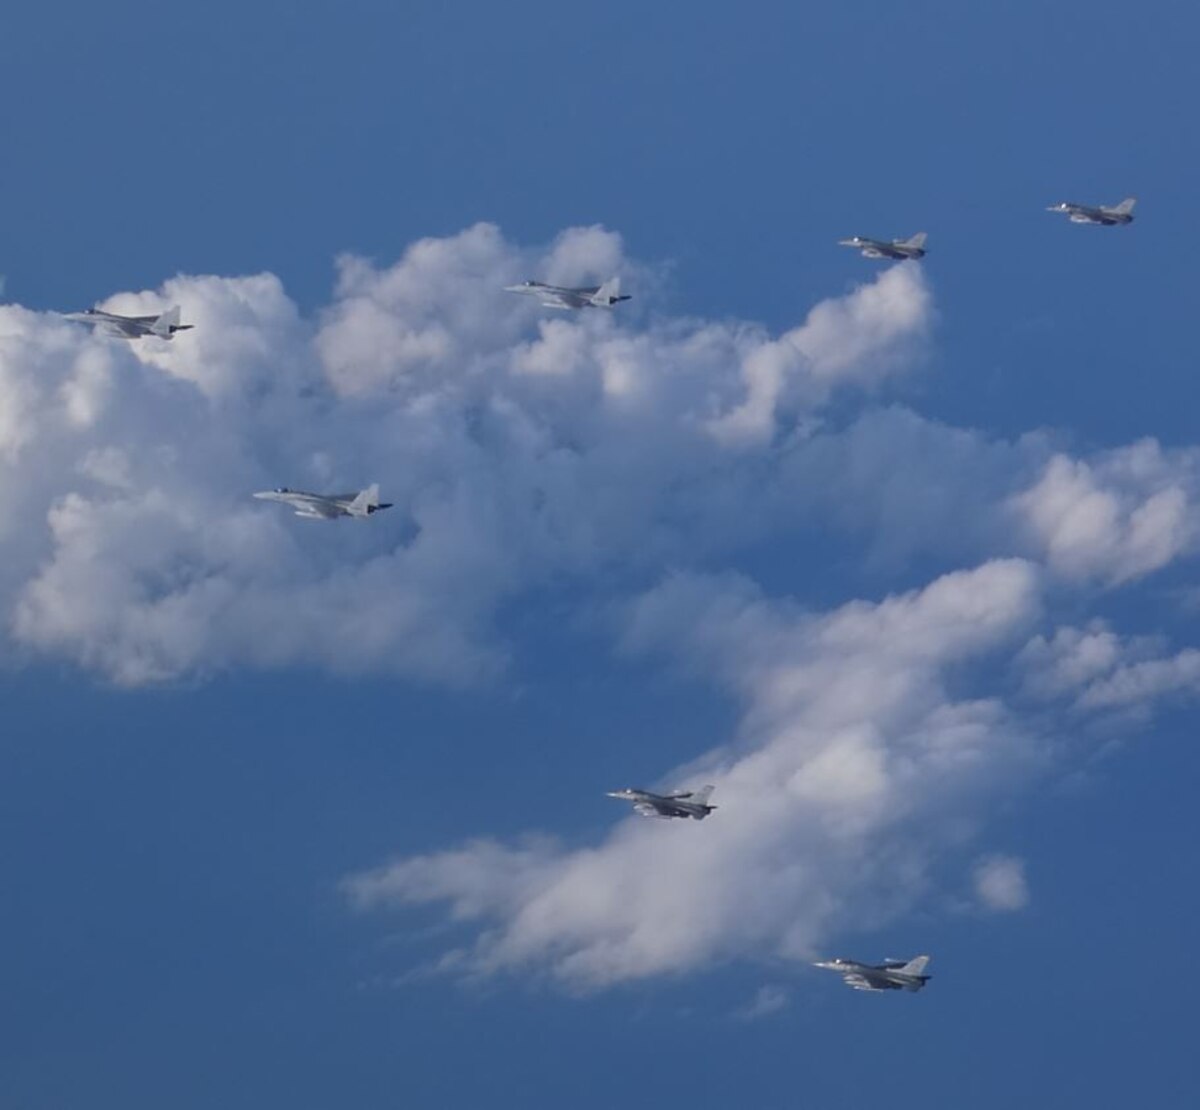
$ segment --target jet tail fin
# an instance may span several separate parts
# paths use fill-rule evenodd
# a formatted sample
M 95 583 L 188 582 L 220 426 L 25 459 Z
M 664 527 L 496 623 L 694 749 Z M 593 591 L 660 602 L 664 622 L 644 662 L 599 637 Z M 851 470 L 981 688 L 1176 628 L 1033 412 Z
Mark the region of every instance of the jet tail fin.
M 172 329 L 178 327 L 181 317 L 181 308 L 176 304 L 160 315 L 151 326 L 150 330 L 157 336 L 164 338 L 171 338 Z
M 1131 214 L 1134 207 L 1137 201 L 1137 197 L 1127 197 L 1114 207 L 1113 211 L 1118 214 L 1125 215 Z
M 609 307 L 621 300 L 628 299 L 628 297 L 622 297 L 620 290 L 620 277 L 615 277 L 601 285 L 591 299 L 593 304 L 602 307 Z
M 688 801 L 698 805 L 707 805 L 710 797 L 714 789 L 713 785 L 706 785 L 693 792 Z
M 904 241 L 903 245 L 909 247 L 917 249 L 923 249 L 927 238 L 927 233 L 922 231 L 917 233 L 907 240 Z
M 347 510 L 351 515 L 366 517 L 380 504 L 380 492 L 378 484 L 372 484 L 366 489 L 360 492 L 349 505 Z
M 930 961 L 929 955 L 921 955 L 911 960 L 901 968 L 896 969 L 900 974 L 912 976 L 916 977 L 923 976 L 925 969 Z

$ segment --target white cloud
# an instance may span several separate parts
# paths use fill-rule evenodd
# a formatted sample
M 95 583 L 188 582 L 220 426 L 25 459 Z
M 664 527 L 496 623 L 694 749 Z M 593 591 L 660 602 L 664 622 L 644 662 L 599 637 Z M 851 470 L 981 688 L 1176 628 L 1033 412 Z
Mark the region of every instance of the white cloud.
M 1059 626 L 1051 636 L 1035 635 L 1021 652 L 1017 661 L 1024 674 L 1025 691 L 1041 699 L 1066 698 L 1076 709 L 1089 712 L 1116 711 L 1145 715 L 1165 697 L 1200 694 L 1200 650 L 1189 647 L 1171 655 L 1160 637 L 1121 637 L 1105 622 L 1097 620 L 1082 629 L 1072 626 Z
M 866 537 L 870 549 L 897 559 L 925 551 L 959 564 L 1004 554 L 1048 561 L 1062 575 L 1118 582 L 1151 571 L 1193 547 L 1195 510 L 1194 454 L 1164 451 L 1151 441 L 1084 461 L 1051 454 L 1044 436 L 1004 444 L 894 409 L 866 413 L 845 429 L 814 430 L 835 391 L 873 389 L 911 364 L 931 326 L 932 299 L 918 266 L 892 266 L 861 287 L 815 306 L 802 324 L 774 337 L 753 323 L 648 317 L 643 309 L 550 316 L 500 287 L 531 274 L 572 282 L 623 274 L 636 295 L 657 278 L 625 256 L 619 236 L 600 228 L 569 229 L 543 251 L 521 251 L 484 223 L 452 237 L 419 241 L 392 267 L 344 257 L 334 300 L 313 322 L 303 318 L 274 276 L 172 278 L 160 292 L 117 294 L 105 303 L 118 311 L 151 311 L 177 301 L 197 327 L 172 342 L 119 343 L 15 306 L 0 307 L 0 610 L 11 648 L 68 658 L 124 683 L 164 680 L 239 665 L 315 665 L 341 671 L 380 670 L 463 683 L 499 673 L 509 650 L 492 617 L 503 603 L 548 581 L 624 585 L 598 576 L 619 567 L 626 582 L 644 581 L 667 566 L 731 561 L 755 544 L 833 523 Z M 277 485 L 356 488 L 375 479 L 397 507 L 363 527 L 318 528 L 246 499 L 250 490 Z
M 736 1010 L 734 1015 L 738 1020 L 748 1022 L 760 1020 L 778 1013 L 787 1008 L 790 1003 L 790 993 L 780 985 L 768 984 L 762 986 L 748 1002 Z
M 1040 698 L 1053 698 L 1065 695 L 1072 697 L 1098 677 L 1110 674 L 1130 649 L 1104 621 L 1095 620 L 1083 629 L 1071 626 L 1058 627 L 1050 637 L 1040 634 L 1033 638 L 1020 654 L 1018 662 L 1025 674 L 1025 685 L 1028 693 Z
M 719 440 L 732 444 L 758 445 L 769 441 L 776 434 L 778 413 L 810 408 L 826 399 L 830 388 L 851 381 L 867 387 L 878 382 L 910 353 L 913 341 L 922 337 L 931 322 L 931 297 L 919 266 L 903 264 L 884 271 L 874 283 L 861 287 L 848 297 L 824 302 L 813 309 L 804 325 L 787 332 L 774 341 L 757 342 L 745 353 L 741 365 L 747 396 L 738 406 L 713 418 L 709 425 Z
M 343 257 L 333 302 L 306 320 L 273 275 L 174 277 L 159 291 L 119 294 L 105 303 L 116 311 L 154 311 L 177 301 L 196 328 L 169 344 L 112 342 L 50 316 L 0 306 L 0 613 L 8 654 L 66 659 L 128 686 L 205 674 L 222 668 L 307 666 L 465 684 L 502 674 L 511 648 L 495 615 L 511 600 L 566 583 L 580 606 L 609 611 L 636 593 L 621 622 L 622 650 L 665 657 L 725 686 L 744 708 L 738 737 L 666 780 L 716 782 L 720 811 L 703 825 L 626 822 L 590 850 L 538 838 L 513 847 L 484 840 L 395 862 L 348 884 L 361 905 L 441 903 L 482 931 L 460 965 L 481 970 L 546 966 L 565 983 L 595 985 L 764 952 L 802 959 L 838 920 L 869 926 L 920 898 L 940 849 L 939 830 L 978 820 L 983 800 L 1037 760 L 1026 729 L 988 684 L 972 680 L 979 661 L 1022 640 L 1023 694 L 1089 711 L 1138 708 L 1200 682 L 1196 653 L 1120 636 L 1105 625 L 1035 629 L 1044 602 L 1133 582 L 1195 551 L 1200 451 L 1166 449 L 1152 440 L 1076 458 L 1043 433 L 1008 442 L 930 421 L 899 407 L 869 408 L 837 426 L 831 400 L 875 394 L 919 358 L 935 312 L 920 266 L 893 266 L 777 335 L 754 323 L 661 317 L 647 301 L 658 275 L 626 256 L 620 237 L 600 227 L 567 230 L 543 250 L 520 250 L 484 223 L 452 237 L 419 241 L 392 266 Z M 757 544 L 779 559 L 832 525 L 911 579 L 916 564 L 929 585 L 820 612 L 772 598 L 734 571 Z M 303 523 L 247 495 L 269 485 L 354 489 L 376 479 L 395 508 L 364 525 Z M 620 274 L 637 299 L 618 311 L 552 315 L 500 288 L 530 275 L 574 284 Z
M 1059 454 L 1050 459 L 1038 483 L 1013 499 L 1013 508 L 1046 547 L 1049 564 L 1067 577 L 1092 578 L 1117 583 L 1157 570 L 1196 544 L 1197 526 L 1195 509 L 1197 460 L 1194 450 L 1171 457 L 1154 440 L 1145 440 L 1126 448 L 1109 452 L 1088 463 Z
M 1080 707 L 1092 709 L 1131 707 L 1148 708 L 1151 703 L 1167 695 L 1200 693 L 1200 650 L 1186 649 L 1173 656 L 1131 663 L 1114 668 L 1108 675 L 1092 683 L 1079 698 Z
M 547 966 L 561 982 L 584 987 L 691 969 L 714 960 L 760 955 L 806 959 L 835 922 L 879 920 L 918 896 L 943 822 L 970 818 L 971 804 L 1023 769 L 1027 743 L 998 702 L 953 693 L 964 666 L 1005 644 L 1039 614 L 1038 574 L 1030 564 L 1008 560 L 945 576 L 924 589 L 871 603 L 853 602 L 822 616 L 767 599 L 742 579 L 677 575 L 637 601 L 628 619 L 627 649 L 674 653 L 735 691 L 746 707 L 739 739 L 665 780 L 666 787 L 712 781 L 719 811 L 703 824 L 626 819 L 596 848 L 507 847 L 488 841 L 392 863 L 349 880 L 348 889 L 361 907 L 449 902 L 456 917 L 479 923 L 477 943 L 455 965 L 481 971 Z
M 973 875 L 976 897 L 983 908 L 993 912 L 1015 912 L 1025 908 L 1030 900 L 1024 861 L 1011 856 L 993 855 L 980 860 L 975 867 Z
M 53 317 L 0 307 L 0 609 L 14 647 L 71 659 L 125 684 L 139 684 L 235 666 L 315 665 L 342 671 L 374 669 L 464 683 L 497 673 L 508 651 L 490 623 L 499 603 L 561 575 L 585 577 L 614 564 L 651 573 L 664 562 L 743 545 L 770 528 L 772 502 L 761 479 L 775 467 L 769 442 L 748 459 L 723 447 L 709 431 L 746 404 L 756 365 L 782 342 L 797 351 L 774 396 L 754 401 L 762 429 L 800 420 L 838 388 L 874 383 L 902 362 L 928 326 L 929 295 L 915 267 L 885 271 L 875 282 L 814 309 L 807 323 L 779 340 L 750 325 L 591 312 L 553 319 L 500 287 L 530 273 L 566 282 L 622 273 L 632 287 L 648 271 L 625 258 L 619 236 L 598 227 L 568 230 L 543 252 L 519 251 L 487 224 L 448 238 L 423 240 L 384 270 L 357 258 L 342 259 L 336 299 L 312 324 L 301 316 L 275 277 L 175 277 L 156 293 L 118 294 L 104 303 L 116 311 L 154 311 L 177 301 L 195 328 L 171 342 L 115 342 Z M 315 526 L 248 499 L 250 491 L 276 485 L 354 489 L 377 479 L 396 508 L 364 525 Z

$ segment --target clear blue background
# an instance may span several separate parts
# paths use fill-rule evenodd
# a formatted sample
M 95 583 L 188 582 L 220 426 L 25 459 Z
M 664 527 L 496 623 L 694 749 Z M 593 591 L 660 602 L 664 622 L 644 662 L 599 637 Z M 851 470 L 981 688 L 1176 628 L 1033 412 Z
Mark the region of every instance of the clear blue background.
M 102 6 L 52 2 L 6 10 L 0 48 L 0 262 L 12 298 L 38 308 L 79 308 L 117 289 L 152 287 L 176 272 L 276 271 L 306 309 L 328 299 L 334 254 L 351 249 L 390 262 L 411 239 L 493 219 L 517 242 L 540 243 L 570 224 L 601 222 L 624 233 L 633 255 L 677 264 L 661 311 L 748 317 L 779 328 L 869 271 L 836 238 L 926 231 L 941 323 L 917 404 L 929 415 L 1007 435 L 1051 425 L 1084 450 L 1154 433 L 1170 445 L 1195 441 L 1196 48 L 1200 13 L 1193 3 L 604 3 L 213 3 L 185 8 L 115 0 Z M 119 694 L 47 665 L 0 678 L 0 1104 L 22 1110 L 391 1106 L 639 1106 L 683 1097 L 696 1109 L 723 1106 L 1186 1106 L 1194 1099 L 1195 1014 L 1187 972 L 1200 902 L 1191 856 L 1197 840 L 1195 712 L 1181 710 L 1092 768 L 1082 790 L 1047 783 L 1001 814 L 988 840 L 1029 859 L 1034 902 L 1024 915 L 987 919 L 936 912 L 843 945 L 867 956 L 933 950 L 937 982 L 918 998 L 864 998 L 790 968 L 738 968 L 576 1000 L 518 981 L 465 989 L 440 980 L 388 986 L 428 945 L 411 920 L 393 937 L 385 920 L 347 915 L 336 881 L 393 853 L 435 848 L 467 835 L 547 828 L 579 840 L 598 837 L 615 816 L 598 789 L 657 773 L 728 736 L 735 710 L 700 687 L 610 661 L 604 641 L 531 621 L 517 664 L 518 688 L 455 695 L 296 674 L 224 678 L 202 688 Z M 1112 203 L 1131 192 L 1142 197 L 1135 226 L 1115 231 L 1073 227 L 1041 210 L 1061 198 Z M 791 1008 L 772 1020 L 741 1024 L 728 1017 L 762 983 L 801 976 Z M 818 562 L 794 569 L 793 591 L 821 603 L 833 586 Z

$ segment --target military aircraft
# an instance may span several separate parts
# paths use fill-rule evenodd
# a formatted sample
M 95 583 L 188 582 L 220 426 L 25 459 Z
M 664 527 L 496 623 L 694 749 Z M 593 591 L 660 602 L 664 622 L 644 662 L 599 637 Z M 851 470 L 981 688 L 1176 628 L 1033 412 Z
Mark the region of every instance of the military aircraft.
M 180 324 L 181 310 L 177 305 L 156 316 L 141 316 L 129 317 L 107 312 L 96 308 L 91 308 L 79 313 L 64 313 L 66 319 L 91 325 L 104 334 L 125 339 L 139 339 L 149 335 L 170 341 L 178 331 L 189 330 L 194 326 Z
M 906 240 L 883 241 L 866 237 L 856 236 L 847 239 L 839 240 L 839 245 L 847 246 L 859 249 L 864 257 L 878 259 L 884 258 L 898 260 L 922 258 L 927 252 L 923 247 L 928 235 L 924 232 L 920 232 Z
M 696 791 L 677 792 L 666 795 L 661 795 L 635 788 L 630 788 L 609 792 L 607 796 L 632 802 L 635 812 L 645 817 L 674 818 L 690 818 L 701 820 L 718 807 L 707 804 L 714 787 L 707 784 Z
M 253 493 L 254 498 L 285 503 L 295 508 L 295 515 L 308 519 L 334 519 L 344 516 L 366 518 L 378 511 L 392 507 L 392 503 L 381 503 L 379 499 L 379 486 L 375 483 L 357 494 L 353 493 L 322 495 L 280 487 L 273 490 Z
M 1065 202 L 1048 207 L 1048 211 L 1067 214 L 1071 222 L 1107 226 L 1123 225 L 1131 223 L 1134 218 L 1132 211 L 1136 203 L 1137 197 L 1128 197 L 1115 206 L 1103 206 L 1095 207 L 1069 202 Z
M 835 971 L 842 975 L 845 983 L 856 990 L 869 991 L 904 990 L 915 992 L 923 988 L 930 978 L 924 971 L 930 960 L 930 956 L 922 955 L 908 961 L 888 960 L 878 965 L 863 964 L 853 960 L 840 958 L 814 963 L 816 967 Z
M 610 308 L 619 302 L 630 300 L 631 296 L 620 294 L 620 278 L 613 278 L 598 287 L 562 287 L 529 280 L 517 285 L 505 287 L 505 291 L 539 297 L 543 306 L 560 309 L 577 309 L 591 307 Z

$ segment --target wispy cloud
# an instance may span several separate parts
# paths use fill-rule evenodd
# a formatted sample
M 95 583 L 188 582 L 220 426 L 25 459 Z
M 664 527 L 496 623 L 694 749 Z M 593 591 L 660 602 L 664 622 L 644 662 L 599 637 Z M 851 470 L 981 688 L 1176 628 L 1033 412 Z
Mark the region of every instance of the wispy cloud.
M 788 990 L 777 984 L 762 985 L 749 1001 L 735 1011 L 734 1016 L 738 1021 L 749 1022 L 761 1020 L 779 1013 L 789 1006 L 791 998 Z
M 480 971 L 543 966 L 571 986 L 593 987 L 757 954 L 806 959 L 834 923 L 881 919 L 921 895 L 934 844 L 949 823 L 970 819 L 979 803 L 1023 770 L 1028 741 L 999 702 L 951 690 L 950 676 L 1016 638 L 1040 613 L 1038 574 L 1030 564 L 1007 560 L 946 576 L 918 591 L 811 615 L 791 602 L 771 601 L 740 577 L 674 576 L 638 600 L 627 617 L 627 649 L 676 655 L 733 691 L 745 706 L 739 738 L 665 781 L 670 786 L 712 781 L 720 810 L 702 825 L 626 819 L 599 845 L 583 848 L 505 846 L 488 841 L 394 862 L 348 880 L 348 890 L 362 907 L 449 902 L 457 917 L 480 922 L 479 939 L 457 964 Z
M 1012 856 L 994 855 L 981 859 L 976 865 L 973 875 L 975 892 L 979 903 L 983 908 L 995 912 L 1014 912 L 1025 908 L 1029 903 L 1030 895 L 1023 861 Z

